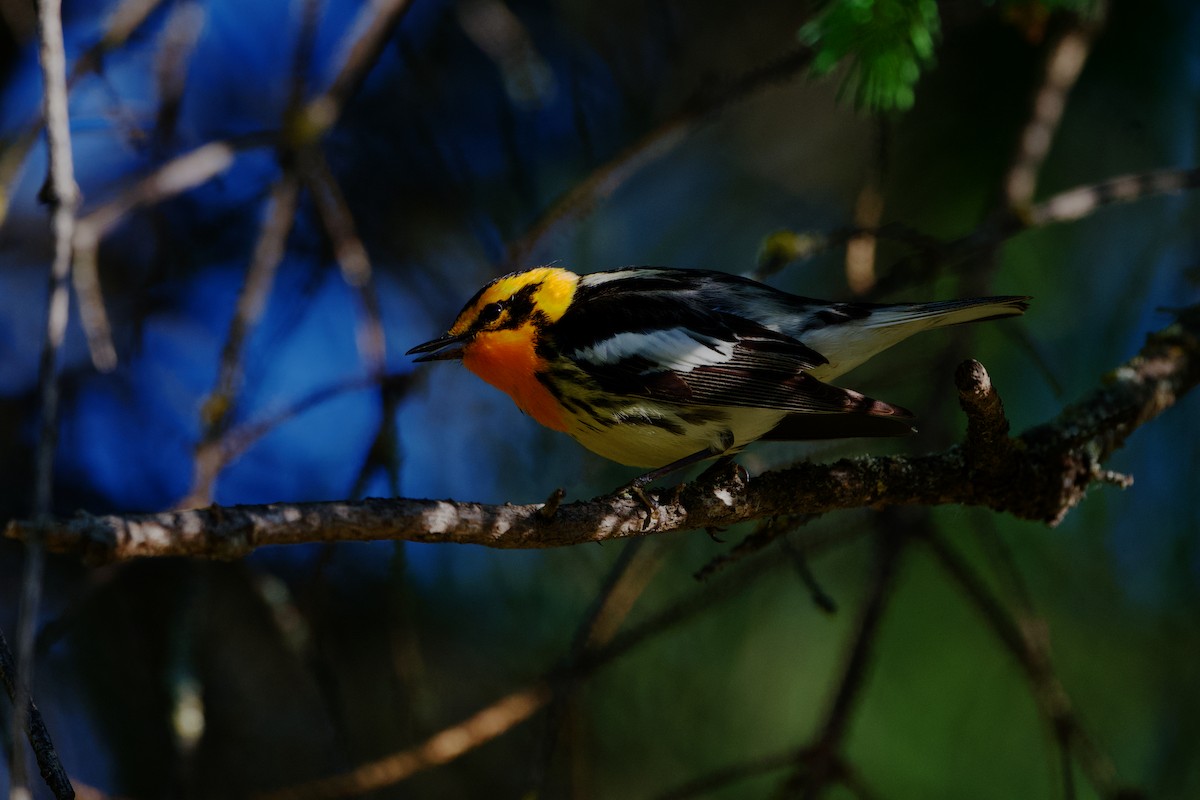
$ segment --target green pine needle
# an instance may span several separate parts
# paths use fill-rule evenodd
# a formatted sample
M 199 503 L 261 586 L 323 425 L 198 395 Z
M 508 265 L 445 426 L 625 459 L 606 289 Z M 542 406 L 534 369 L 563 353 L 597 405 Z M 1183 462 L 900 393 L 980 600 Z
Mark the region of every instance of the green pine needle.
M 843 89 L 854 89 L 856 104 L 872 110 L 909 109 L 914 101 L 914 88 L 923 68 L 931 64 L 940 26 L 936 0 L 833 0 L 816 19 L 802 27 L 798 34 L 801 40 L 817 50 L 812 69 L 817 74 L 826 73 L 843 60 L 850 59 L 851 67 Z

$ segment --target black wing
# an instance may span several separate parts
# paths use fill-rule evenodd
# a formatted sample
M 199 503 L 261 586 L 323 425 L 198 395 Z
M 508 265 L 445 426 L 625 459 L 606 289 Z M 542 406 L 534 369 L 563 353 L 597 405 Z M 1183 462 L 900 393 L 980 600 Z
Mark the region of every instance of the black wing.
M 653 275 L 603 282 L 582 302 L 575 302 L 557 324 L 555 342 L 558 351 L 571 359 L 605 391 L 625 396 L 650 398 L 682 405 L 725 406 L 772 409 L 791 412 L 772 438 L 828 438 L 870 435 L 895 435 L 911 432 L 911 412 L 819 381 L 806 372 L 828 362 L 821 354 L 793 338 L 738 315 L 714 310 L 690 290 L 690 283 L 671 280 L 670 273 L 661 277 Z

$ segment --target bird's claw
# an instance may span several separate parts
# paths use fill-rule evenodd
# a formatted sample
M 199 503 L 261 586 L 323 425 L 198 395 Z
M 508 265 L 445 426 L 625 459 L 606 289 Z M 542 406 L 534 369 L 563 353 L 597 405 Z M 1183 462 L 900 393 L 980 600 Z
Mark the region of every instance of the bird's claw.
M 657 502 L 648 495 L 640 485 L 632 485 L 626 489 L 630 495 L 639 501 L 647 510 L 647 515 L 643 522 L 642 529 L 644 531 L 650 530 L 657 525 L 659 508 Z

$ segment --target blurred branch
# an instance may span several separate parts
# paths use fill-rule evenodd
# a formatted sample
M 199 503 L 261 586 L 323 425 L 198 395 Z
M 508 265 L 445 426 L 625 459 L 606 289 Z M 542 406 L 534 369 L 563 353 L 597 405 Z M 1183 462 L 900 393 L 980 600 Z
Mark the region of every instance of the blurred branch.
M 39 711 L 32 698 L 26 695 L 27 706 L 25 716 L 24 730 L 34 754 L 44 781 L 58 800 L 65 800 L 74 796 L 71 783 L 56 753 L 49 732 Z M 17 672 L 12 652 L 2 632 L 0 632 L 0 679 L 11 702 L 15 705 L 18 701 L 15 679 Z
M 877 548 L 877 563 L 869 596 L 859 616 L 856 635 L 849 651 L 839 684 L 823 726 L 812 745 L 807 748 L 803 766 L 786 784 L 789 797 L 798 795 L 806 800 L 818 798 L 827 786 L 838 781 L 844 771 L 843 744 L 854 708 L 865 687 L 881 621 L 896 582 L 900 557 L 914 526 L 910 523 L 897 526 L 879 525 L 876 532 Z
M 304 152 L 303 175 L 306 187 L 315 204 L 323 225 L 330 239 L 345 282 L 357 294 L 361 310 L 361 319 L 357 337 L 359 350 L 371 376 L 382 376 L 386 360 L 386 341 L 379 299 L 374 283 L 372 266 L 365 246 L 357 232 L 353 216 L 338 183 L 322 153 L 316 147 Z
M 1200 308 L 1182 310 L 1173 324 L 1149 337 L 1140 354 L 1108 375 L 1101 386 L 1045 424 L 1029 429 L 1015 439 L 999 434 L 1006 422 L 984 367 L 972 362 L 958 372 L 960 402 L 968 417 L 968 441 L 939 453 L 914 456 L 859 457 L 828 464 L 804 464 L 760 475 L 747 484 L 737 472 L 715 481 L 656 492 L 656 524 L 644 530 L 647 511 L 642 501 L 624 494 L 562 505 L 551 520 L 539 512 L 543 505 L 500 505 L 397 498 L 360 501 L 218 507 L 143 515 L 81 516 L 43 523 L 13 521 L 5 535 L 22 540 L 41 531 L 53 552 L 75 552 L 101 561 L 170 554 L 235 559 L 264 544 L 391 539 L 478 544 L 500 548 L 554 547 L 670 531 L 717 527 L 784 514 L 819 514 L 847 508 L 953 504 L 978 505 L 1055 525 L 1081 500 L 1092 482 L 1125 482 L 1100 467 L 1136 428 L 1157 416 L 1200 381 Z
M 388 390 L 394 393 L 397 398 L 403 397 L 414 381 L 412 372 L 401 375 L 392 375 L 357 377 L 319 388 L 275 412 L 260 419 L 244 423 L 229 429 L 218 439 L 212 443 L 221 467 L 229 464 L 243 454 L 257 441 L 280 425 L 299 415 L 340 395 L 373 388 L 383 382 Z
M 1092 44 L 1102 25 L 1105 12 L 1104 3 L 1097 1 L 1095 13 L 1087 16 L 1075 15 L 1071 24 L 1060 31 L 1049 48 L 1044 65 L 1042 80 L 1034 94 L 1030 117 L 1020 137 L 1018 148 L 1004 182 L 1005 201 L 1009 209 L 1026 209 L 1032 202 L 1041 168 L 1049 152 L 1066 107 L 1068 96 L 1077 81 L 1090 52 Z
M 782 230 L 773 233 L 763 242 L 757 267 L 749 276 L 762 281 L 792 262 L 808 259 L 833 248 L 847 246 L 861 238 L 885 240 L 906 246 L 911 251 L 871 288 L 870 297 L 885 296 L 918 280 L 932 278 L 941 269 L 962 269 L 1016 235 L 1031 229 L 1080 220 L 1107 206 L 1200 188 L 1200 167 L 1164 169 L 1126 175 L 1066 190 L 1022 210 L 1003 211 L 964 236 L 946 241 L 898 223 L 889 223 L 877 228 L 851 226 L 827 232 Z
M 778 566 L 779 559 L 761 556 L 741 563 L 676 603 L 612 637 L 611 641 L 602 644 L 594 639 L 595 633 L 579 634 L 595 642 L 595 646 L 581 651 L 577 659 L 560 667 L 526 687 L 510 693 L 458 724 L 446 728 L 416 747 L 364 764 L 346 773 L 258 795 L 254 800 L 321 800 L 335 797 L 356 796 L 403 781 L 420 771 L 446 763 L 506 732 L 528 718 L 552 699 L 555 685 L 564 681 L 580 681 L 612 662 L 667 631 L 702 615 L 723 600 L 737 595 L 765 573 Z M 601 611 L 596 621 L 603 617 L 616 621 L 609 611 Z M 601 592 L 600 607 L 608 605 Z M 617 583 L 625 582 L 617 575 Z
M 737 544 L 728 551 L 715 557 L 694 573 L 693 577 L 701 582 L 726 566 L 763 549 L 775 541 L 806 525 L 820 516 L 815 514 L 799 514 L 768 518 L 761 522 Z
M 225 463 L 221 456 L 221 440 L 230 426 L 242 378 L 242 360 L 244 346 L 264 309 L 279 265 L 285 253 L 286 241 L 294 223 L 301 180 L 295 170 L 286 169 L 273 188 L 242 288 L 239 294 L 225 343 L 222 349 L 216 386 L 205 401 L 202 413 L 204 432 L 196 448 L 193 481 L 189 496 L 180 504 L 185 506 L 209 502 L 218 473 Z
M 205 12 L 201 4 L 195 0 L 188 0 L 172 8 L 163 30 L 154 62 L 155 83 L 159 100 L 153 135 L 156 145 L 161 148 L 167 145 L 175 136 L 192 56 L 206 23 Z
M 86 73 L 100 70 L 106 54 L 122 46 L 160 4 L 162 0 L 123 0 L 108 18 L 101 38 L 77 59 L 67 79 L 68 92 Z M 45 117 L 44 111 L 33 118 L 19 133 L 6 143 L 0 145 L 0 224 L 6 218 L 11 197 L 12 185 L 42 129 Z
M 284 133 L 276 155 L 283 173 L 274 187 L 222 352 L 217 383 L 207 399 L 202 413 L 204 431 L 195 451 L 193 484 L 181 507 L 209 502 L 218 474 L 228 462 L 223 445 L 241 386 L 243 348 L 267 301 L 293 225 L 302 186 L 310 189 L 347 281 L 358 290 L 368 320 L 360 335 L 360 345 L 374 378 L 382 375 L 384 359 L 384 336 L 368 258 L 341 192 L 317 147 L 320 138 L 339 118 L 346 104 L 380 54 L 389 35 L 410 5 L 410 0 L 376 0 L 363 8 L 344 40 L 345 57 L 327 90 L 306 102 L 301 101 L 314 38 L 317 6 L 310 2 L 305 5 L 301 35 L 295 57 Z
M 390 496 L 398 496 L 401 492 L 401 474 L 403 450 L 397 419 L 401 402 L 405 397 L 417 373 L 410 372 L 399 375 L 384 375 L 370 379 L 379 386 L 381 412 L 374 436 L 357 474 L 350 493 L 351 499 L 359 499 L 365 496 L 371 479 L 381 470 L 386 474 Z
M 362 765 L 352 771 L 256 795 L 256 800 L 320 800 L 339 797 L 359 797 L 368 792 L 404 781 L 420 771 L 452 761 L 466 752 L 499 736 L 526 720 L 546 704 L 552 694 L 548 681 L 540 681 L 527 688 L 512 692 L 458 724 L 444 729 L 418 746 Z
M 105 28 L 99 40 L 85 51 L 76 62 L 72 70 L 69 83 L 71 87 L 84 75 L 92 71 L 99 71 L 102 67 L 105 56 L 125 44 L 132 35 L 161 4 L 163 0 L 123 0 L 107 18 Z
M 1074 221 L 1084 218 L 1100 208 L 1118 203 L 1128 202 L 1164 194 L 1173 194 L 1200 187 L 1200 167 L 1180 169 L 1164 169 L 1120 176 L 1106 181 L 1061 192 L 1030 208 L 1023 227 L 1039 227 L 1051 224 Z
M 1043 625 L 1020 625 L 988 587 L 986 583 L 954 549 L 932 530 L 926 530 L 923 538 L 941 565 L 974 604 L 992 631 L 1017 662 L 1030 684 L 1032 696 L 1040 712 L 1051 729 L 1064 755 L 1075 754 L 1083 772 L 1099 797 L 1111 800 L 1136 796 L 1127 794 L 1117 785 L 1116 772 L 1111 760 L 1087 734 L 1072 708 L 1070 700 L 1050 661 L 1048 643 Z M 1070 786 L 1071 764 L 1069 758 L 1064 758 L 1064 784 Z
M 84 215 L 77 221 L 74 237 L 74 259 L 72 277 L 80 307 L 80 316 L 94 366 L 101 371 L 110 371 L 116 367 L 117 357 L 99 280 L 99 243 L 136 208 L 161 202 L 205 183 L 229 169 L 239 151 L 269 145 L 272 137 L 260 134 L 234 140 L 210 142 L 168 161 L 121 192 L 116 197 Z
M 615 635 L 663 562 L 666 548 L 661 547 L 650 553 L 644 553 L 645 538 L 629 540 L 611 568 L 606 580 L 577 630 L 569 651 L 563 661 L 561 672 L 566 676 L 556 684 L 546 714 L 545 729 L 540 747 L 535 756 L 529 794 L 536 797 L 555 796 L 547 786 L 557 742 L 578 683 L 571 675 L 572 668 L 587 655 L 607 645 Z
M 510 693 L 477 712 L 462 722 L 444 729 L 417 746 L 359 766 L 349 772 L 260 795 L 259 800 L 296 800 L 356 796 L 404 781 L 416 773 L 448 762 L 512 729 L 552 701 L 560 704 L 575 682 L 592 670 L 578 668 L 585 658 L 607 643 L 658 564 L 658 559 L 646 562 L 638 569 L 632 570 L 639 547 L 637 542 L 631 542 L 615 564 L 595 604 L 581 625 L 565 664 L 529 686 Z
M 854 206 L 854 225 L 861 230 L 869 230 L 879 227 L 885 210 L 884 184 L 888 169 L 890 128 L 886 116 L 880 114 L 875 121 L 875 144 L 864 182 L 859 191 Z M 844 261 L 847 286 L 852 294 L 860 296 L 868 292 L 876 282 L 877 240 L 875 236 L 867 234 L 847 240 Z
M 791 749 L 781 752 L 715 770 L 709 773 L 687 781 L 657 796 L 659 800 L 685 800 L 698 797 L 711 797 L 714 792 L 747 779 L 763 774 L 802 764 L 805 754 Z
M 360 85 L 386 45 L 389 36 L 411 6 L 411 0 L 373 0 L 364 6 L 345 37 L 341 46 L 345 56 L 337 73 L 325 90 L 306 104 L 299 115 L 304 131 L 317 138 L 336 123 L 340 117 L 345 105 Z
M 647 166 L 669 154 L 698 126 L 725 107 L 771 85 L 792 77 L 809 65 L 813 54 L 809 48 L 801 48 L 755 70 L 745 73 L 719 90 L 695 98 L 669 119 L 643 136 L 575 185 L 541 216 L 522 237 L 510 244 L 505 262 L 507 269 L 516 269 L 527 264 L 545 243 L 566 226 L 577 222 L 614 194 L 620 186 Z
M 59 358 L 69 319 L 69 278 L 79 190 L 75 180 L 67 90 L 65 53 L 60 0 L 38 0 L 37 9 L 39 56 L 43 81 L 43 114 L 46 121 L 48 173 L 40 195 L 49 208 L 54 250 L 48 283 L 45 330 L 39 366 L 40 418 L 34 470 L 34 513 L 36 520 L 50 520 L 53 509 L 54 465 L 58 436 L 60 395 Z M 27 538 L 21 581 L 20 605 L 16 625 L 16 664 L 5 663 L 5 683 L 13 683 L 12 750 L 9 797 L 18 800 L 31 796 L 27 775 L 26 752 L 20 740 L 24 732 L 34 744 L 51 755 L 37 754 L 47 782 L 61 799 L 75 796 L 68 781 L 64 786 L 60 772 L 44 768 L 47 761 L 57 761 L 49 737 L 36 737 L 29 712 L 33 704 L 34 641 L 41 598 L 46 549 L 42 535 L 36 531 Z

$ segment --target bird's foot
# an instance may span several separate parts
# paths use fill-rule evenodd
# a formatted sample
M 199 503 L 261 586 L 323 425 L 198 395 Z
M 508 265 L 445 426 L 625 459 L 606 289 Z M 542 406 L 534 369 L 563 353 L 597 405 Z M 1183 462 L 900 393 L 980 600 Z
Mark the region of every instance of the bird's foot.
M 638 485 L 631 485 L 625 490 L 642 504 L 647 509 L 647 514 L 643 522 L 642 529 L 644 531 L 650 530 L 658 524 L 659 507 L 657 502 L 646 493 L 642 486 Z

